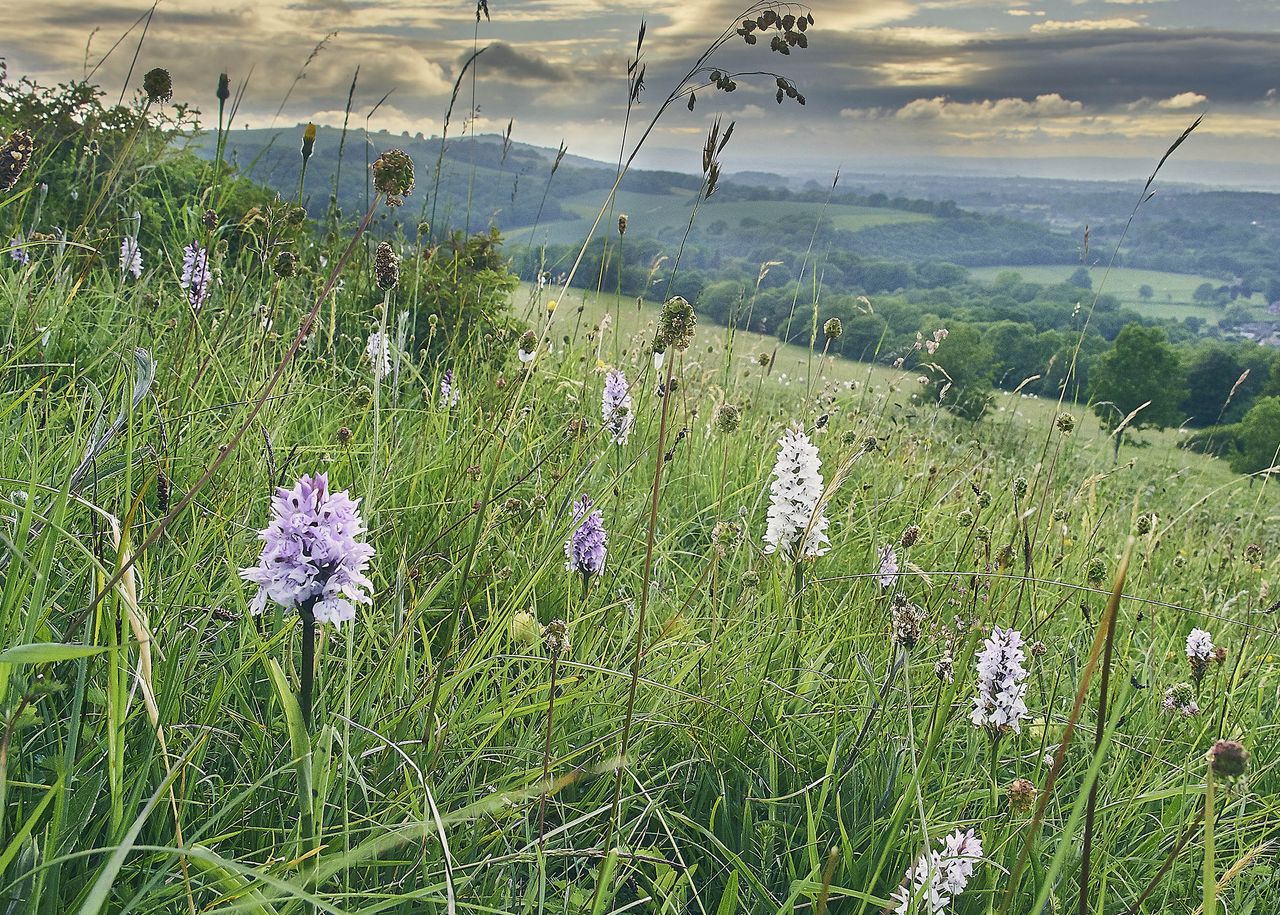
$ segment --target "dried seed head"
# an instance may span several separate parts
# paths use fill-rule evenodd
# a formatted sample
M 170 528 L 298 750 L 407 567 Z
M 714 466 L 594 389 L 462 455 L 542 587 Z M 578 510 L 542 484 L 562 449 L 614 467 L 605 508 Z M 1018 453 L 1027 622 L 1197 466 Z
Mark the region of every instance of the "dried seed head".
M 628 217 L 625 213 L 618 216 L 618 231 L 620 235 L 625 235 L 628 227 Z
M 733 432 L 740 426 L 742 414 L 740 408 L 732 404 L 724 403 L 717 408 L 715 415 L 715 425 L 720 432 L 728 434 Z
M 1028 482 L 1025 477 L 1019 476 L 1014 478 L 1011 485 L 1011 490 L 1016 499 L 1022 499 L 1026 494 L 1028 487 Z
M 1056 427 L 1062 434 L 1067 435 L 1073 433 L 1076 423 L 1074 416 L 1069 413 L 1064 412 L 1059 414 L 1055 422 Z
M 893 644 L 909 651 L 915 648 L 919 641 L 925 617 L 923 609 L 911 602 L 901 593 L 897 593 L 894 597 L 891 613 L 892 628 L 891 639 Z
M 1248 752 L 1241 743 L 1231 740 L 1217 740 L 1209 752 L 1208 758 L 1213 774 L 1217 777 L 1229 780 L 1240 778 L 1246 772 L 1250 756 Z
M 944 650 L 943 654 L 939 660 L 935 663 L 934 670 L 935 675 L 940 682 L 950 684 L 954 679 L 954 660 L 951 647 L 949 644 Z
M 756 360 L 757 364 L 762 368 L 766 368 L 771 364 L 772 356 L 768 353 L 763 352 L 757 355 Z
M 656 338 L 667 347 L 672 347 L 679 351 L 685 351 L 691 343 L 697 320 L 693 308 L 687 300 L 680 295 L 672 297 L 664 304 L 660 318 Z
M 298 258 L 296 254 L 290 251 L 281 251 L 277 256 L 274 263 L 273 268 L 275 275 L 280 278 L 289 278 L 297 275 L 298 265 Z
M 839 338 L 842 334 L 843 329 L 841 320 L 837 317 L 831 317 L 823 324 L 823 330 L 825 337 L 829 340 L 834 340 Z
M 1136 522 L 1136 531 L 1139 536 L 1144 536 L 1150 533 L 1155 527 L 1158 519 L 1154 512 L 1148 512 L 1139 516 Z
M 34 150 L 34 144 L 30 135 L 24 131 L 14 131 L 0 147 L 0 192 L 5 192 L 13 188 L 31 161 Z
M 1015 813 L 1025 813 L 1030 811 L 1034 806 L 1038 792 L 1034 784 L 1025 778 L 1017 778 L 1010 783 L 1006 792 L 1011 811 Z
M 712 531 L 711 538 L 714 551 L 719 555 L 723 556 L 727 549 L 733 545 L 741 536 L 743 530 L 738 523 L 721 521 L 716 523 Z
M 918 542 L 920 534 L 920 527 L 914 523 L 905 528 L 901 536 L 900 541 L 903 548 L 909 548 Z
M 229 78 L 228 74 L 224 72 L 219 75 L 217 86 L 216 96 L 220 103 L 224 103 L 230 98 Z
M 568 652 L 571 646 L 565 623 L 559 620 L 553 620 L 543 628 L 543 635 L 544 647 L 547 653 L 554 658 Z
M 373 164 L 374 182 L 375 189 L 386 196 L 387 204 L 394 207 L 400 206 L 413 190 L 415 177 L 413 161 L 407 153 L 399 149 L 390 149 L 381 154 Z
M 216 211 L 212 209 L 206 209 L 202 215 L 202 222 L 207 231 L 212 232 L 216 231 L 218 227 L 218 215 Z
M 350 444 L 353 439 L 353 432 L 348 426 L 342 426 L 337 430 L 336 437 L 338 443 L 345 446 Z
M 1251 543 L 1246 546 L 1244 556 L 1248 563 L 1255 564 L 1261 561 L 1263 553 L 1261 546 L 1255 543 Z
M 1104 580 L 1106 573 L 1106 566 L 1105 562 L 1101 557 L 1095 556 L 1089 560 L 1086 566 L 1086 577 L 1089 584 L 1095 586 L 1100 585 Z
M 143 77 L 143 90 L 147 97 L 148 102 L 168 102 L 172 97 L 172 79 L 169 71 L 163 68 L 154 68 L 146 73 Z
M 377 286 L 384 291 L 394 289 L 399 283 L 399 259 L 389 242 L 384 241 L 379 243 L 375 251 L 374 262 L 374 273 Z

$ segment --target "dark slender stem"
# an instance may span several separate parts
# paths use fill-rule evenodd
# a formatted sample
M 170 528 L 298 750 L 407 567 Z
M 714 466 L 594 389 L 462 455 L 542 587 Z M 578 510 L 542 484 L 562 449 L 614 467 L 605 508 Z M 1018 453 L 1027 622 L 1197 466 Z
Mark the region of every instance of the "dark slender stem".
M 311 728 L 315 669 L 316 620 L 312 611 L 314 599 L 306 602 L 298 609 L 302 620 L 302 660 L 300 702 L 304 725 L 309 733 Z
M 547 796 L 550 791 L 550 772 L 551 744 L 553 729 L 554 702 L 556 695 L 559 653 L 552 654 L 550 675 L 548 704 L 546 720 L 542 780 L 542 789 L 539 805 L 538 843 L 540 847 L 543 843 L 545 834 L 545 816 Z
M 665 441 L 668 423 L 674 355 L 670 354 L 667 363 L 656 451 L 656 462 L 650 506 L 640 600 L 637 615 L 634 649 L 627 703 L 609 822 L 607 828 L 605 848 L 610 846 L 619 811 L 626 758 L 629 748 L 637 687 L 643 654 L 644 631 L 652 568 L 656 525 L 664 460 Z
M 1095 778 L 1090 788 L 1087 804 L 1083 838 L 1082 857 L 1078 911 L 1079 915 L 1088 915 L 1091 856 L 1099 779 Z M 1103 662 L 1100 677 L 1100 692 L 1095 733 L 1094 752 L 1098 752 L 1103 741 L 1108 711 L 1108 700 L 1111 665 L 1117 613 L 1109 613 L 1103 652 Z

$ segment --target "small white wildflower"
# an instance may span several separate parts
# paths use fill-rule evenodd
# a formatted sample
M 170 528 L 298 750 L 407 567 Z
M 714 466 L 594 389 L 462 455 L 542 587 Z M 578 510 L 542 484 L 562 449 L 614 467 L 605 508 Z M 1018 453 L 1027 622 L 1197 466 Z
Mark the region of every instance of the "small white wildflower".
M 981 842 L 972 829 L 962 831 L 958 829 L 943 839 L 939 849 L 922 853 L 907 871 L 903 882 L 891 896 L 891 911 L 897 915 L 907 915 L 908 911 L 936 915 L 947 910 L 953 898 L 964 891 L 984 853 Z M 913 910 L 912 903 L 918 903 Z
M 1024 667 L 1023 638 L 1018 630 L 995 627 L 977 655 L 978 686 L 970 719 L 975 726 L 986 728 L 997 737 L 1011 730 L 1020 734 L 1020 722 L 1028 713 L 1024 700 L 1027 688 L 1026 681 L 1028 675 Z
M 767 527 L 764 537 L 766 553 L 780 552 L 787 560 L 822 556 L 829 550 L 829 541 L 825 532 L 829 521 L 823 513 L 821 502 L 824 486 L 820 470 L 821 463 L 817 449 L 800 428 L 791 428 L 779 441 L 779 449 L 773 472 L 774 479 L 771 485 L 771 503 L 768 510 Z

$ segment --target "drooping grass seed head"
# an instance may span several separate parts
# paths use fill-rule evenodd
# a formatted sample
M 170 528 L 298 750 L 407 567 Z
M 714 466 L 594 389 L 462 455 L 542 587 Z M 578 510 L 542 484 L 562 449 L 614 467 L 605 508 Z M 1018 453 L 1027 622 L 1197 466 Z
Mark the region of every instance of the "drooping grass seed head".
M 144 93 L 150 103 L 163 103 L 172 99 L 172 80 L 170 72 L 163 68 L 155 68 L 144 74 L 142 84 Z
M 374 186 L 377 191 L 385 196 L 388 206 L 397 207 L 404 203 L 404 198 L 410 195 L 414 187 L 415 180 L 414 165 L 410 156 L 401 149 L 394 148 L 383 152 L 373 164 Z
M 11 134 L 0 147 L 0 192 L 7 192 L 14 187 L 31 161 L 34 151 L 34 143 L 29 133 L 19 130 Z

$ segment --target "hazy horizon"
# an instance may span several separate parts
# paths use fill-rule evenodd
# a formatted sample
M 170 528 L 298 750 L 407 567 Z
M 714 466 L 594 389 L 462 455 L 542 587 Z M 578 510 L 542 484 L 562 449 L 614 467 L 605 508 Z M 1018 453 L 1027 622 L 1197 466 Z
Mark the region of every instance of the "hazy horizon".
M 814 6 L 808 49 L 784 56 L 733 39 L 711 63 L 731 71 L 774 70 L 796 83 L 808 103 L 775 105 L 773 78 L 742 76 L 733 94 L 701 89 L 693 113 L 682 102 L 667 110 L 638 165 L 696 171 L 706 125 L 717 115 L 737 121 L 736 137 L 721 157 L 726 171 L 760 170 L 816 176 L 842 171 L 907 171 L 1127 180 L 1146 175 L 1172 141 L 1201 113 L 1205 122 L 1167 167 L 1166 180 L 1267 189 L 1280 187 L 1271 144 L 1280 129 L 1280 8 L 1261 0 L 1216 3 L 1149 0 L 1014 0 L 859 0 Z M 57 82 L 92 74 L 113 99 L 127 83 L 132 92 L 146 68 L 163 65 L 174 73 L 175 100 L 201 108 L 206 127 L 217 121 L 213 88 L 222 70 L 247 91 L 233 126 L 280 127 L 300 121 L 339 126 L 357 66 L 352 127 L 438 135 L 456 76 L 473 49 L 487 48 L 463 84 L 450 131 L 502 132 L 513 121 L 512 138 L 605 161 L 617 159 L 627 92 L 626 69 L 642 18 L 649 24 L 642 56 L 648 85 L 633 116 L 631 140 L 702 49 L 735 20 L 739 6 L 718 1 L 653 10 L 634 0 L 605 4 L 574 0 L 488 3 L 490 18 L 477 20 L 475 4 L 438 5 L 308 0 L 209 7 L 182 0 L 158 4 L 134 63 L 146 6 L 54 0 L 11 10 L 8 73 Z

